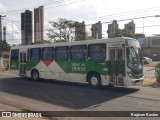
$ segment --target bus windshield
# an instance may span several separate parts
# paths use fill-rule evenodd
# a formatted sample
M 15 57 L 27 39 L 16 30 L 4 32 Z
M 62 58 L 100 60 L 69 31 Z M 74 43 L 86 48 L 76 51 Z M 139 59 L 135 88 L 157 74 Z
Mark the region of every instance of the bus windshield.
M 142 65 L 141 52 L 140 48 L 131 47 L 127 47 L 126 49 L 127 57 L 127 63 L 129 68 L 132 69 L 142 69 Z

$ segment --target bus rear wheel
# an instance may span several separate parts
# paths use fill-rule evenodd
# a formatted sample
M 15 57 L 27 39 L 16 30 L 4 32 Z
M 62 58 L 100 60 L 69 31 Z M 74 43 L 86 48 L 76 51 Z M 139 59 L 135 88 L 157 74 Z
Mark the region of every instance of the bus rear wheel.
M 38 70 L 34 70 L 31 72 L 31 76 L 32 80 L 38 81 L 39 79 L 39 74 Z
M 101 86 L 101 79 L 99 75 L 97 74 L 92 74 L 89 76 L 89 80 L 88 81 L 90 86 L 94 88 L 100 88 Z

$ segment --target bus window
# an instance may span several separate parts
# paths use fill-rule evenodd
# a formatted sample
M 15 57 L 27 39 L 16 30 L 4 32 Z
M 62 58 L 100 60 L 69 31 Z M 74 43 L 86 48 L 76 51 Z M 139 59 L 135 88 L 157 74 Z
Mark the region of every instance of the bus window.
M 89 57 L 88 58 L 89 60 L 100 61 L 105 60 L 106 56 L 106 45 L 104 44 L 91 44 L 93 45 L 89 45 L 88 50 L 89 54 L 88 55 Z
M 40 60 L 41 50 L 40 48 L 31 48 L 30 51 L 30 60 Z
M 70 54 L 71 60 L 86 60 L 86 53 L 87 55 L 86 50 L 87 49 L 86 45 L 77 45 L 75 46 L 71 46 L 71 53 Z
M 55 59 L 61 61 L 67 61 L 68 60 L 69 52 L 69 47 L 65 46 L 61 47 L 56 47 L 55 50 L 55 55 L 56 55 Z
M 118 61 L 122 61 L 123 59 L 122 51 L 123 53 L 122 49 L 117 49 L 117 59 Z
M 19 52 L 19 50 L 11 50 L 11 60 L 18 60 Z
M 42 48 L 42 60 L 54 60 L 54 48 L 52 47 L 45 47 L 47 48 Z

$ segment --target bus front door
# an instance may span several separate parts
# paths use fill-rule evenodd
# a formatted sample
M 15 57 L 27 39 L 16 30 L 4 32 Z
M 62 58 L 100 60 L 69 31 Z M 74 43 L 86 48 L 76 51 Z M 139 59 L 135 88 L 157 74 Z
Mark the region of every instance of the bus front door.
M 123 85 L 123 72 L 125 68 L 124 67 L 124 59 L 123 48 L 110 48 L 110 54 L 109 52 L 110 56 L 110 84 L 113 85 Z
M 20 76 L 25 77 L 26 75 L 26 53 L 24 52 L 20 52 L 19 55 L 20 53 L 19 57 L 19 61 L 20 65 L 18 66 L 20 66 L 19 73 Z

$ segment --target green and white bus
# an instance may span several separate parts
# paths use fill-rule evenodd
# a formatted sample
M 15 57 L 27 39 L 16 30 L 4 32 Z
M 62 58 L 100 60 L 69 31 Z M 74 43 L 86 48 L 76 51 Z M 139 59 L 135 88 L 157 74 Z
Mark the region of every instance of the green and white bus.
M 10 72 L 17 75 L 24 77 L 29 77 L 34 80 L 45 79 L 54 79 L 64 81 L 87 83 L 94 87 L 99 87 L 102 85 L 112 85 L 129 86 L 134 85 L 139 82 L 142 82 L 144 78 L 143 73 L 143 69 L 141 55 L 141 49 L 138 40 L 132 38 L 124 37 L 118 37 L 116 38 L 102 39 L 94 40 L 90 40 L 70 42 L 66 42 L 47 44 L 30 45 L 22 46 L 15 46 L 11 48 L 10 55 Z

